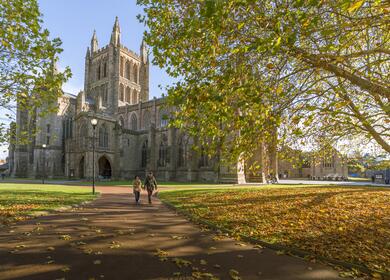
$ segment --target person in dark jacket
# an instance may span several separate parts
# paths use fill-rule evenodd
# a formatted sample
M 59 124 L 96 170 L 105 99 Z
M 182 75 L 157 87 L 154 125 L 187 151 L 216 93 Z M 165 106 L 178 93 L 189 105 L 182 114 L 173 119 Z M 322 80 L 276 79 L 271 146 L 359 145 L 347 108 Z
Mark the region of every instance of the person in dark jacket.
M 150 205 L 152 203 L 151 198 L 154 190 L 157 190 L 157 183 L 155 178 L 152 172 L 149 172 L 149 173 L 146 177 L 145 181 L 144 186 L 146 188 L 148 195 L 148 199 Z

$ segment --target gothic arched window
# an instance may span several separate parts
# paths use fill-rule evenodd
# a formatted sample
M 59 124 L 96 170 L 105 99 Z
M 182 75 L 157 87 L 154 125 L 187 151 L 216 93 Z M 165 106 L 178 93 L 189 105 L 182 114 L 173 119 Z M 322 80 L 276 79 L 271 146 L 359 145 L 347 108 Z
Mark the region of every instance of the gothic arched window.
M 130 89 L 128 86 L 126 89 L 125 100 L 125 102 L 130 103 Z
M 125 78 L 130 80 L 130 78 L 131 66 L 129 61 L 126 61 L 125 72 Z
M 145 140 L 142 146 L 141 155 L 141 167 L 146 167 L 147 163 L 147 156 L 148 144 L 148 140 Z
M 148 129 L 150 127 L 151 119 L 150 113 L 149 111 L 145 111 L 144 113 L 143 122 L 143 127 L 144 129 Z
M 131 116 L 131 129 L 133 130 L 137 130 L 138 126 L 137 121 L 137 117 L 135 113 L 134 112 Z
M 132 95 L 132 104 L 137 104 L 138 100 L 137 99 L 137 92 L 134 88 Z
M 168 152 L 167 145 L 166 141 L 162 140 L 159 147 L 159 156 L 158 165 L 161 167 L 165 167 L 167 164 L 167 156 Z
M 108 130 L 106 125 L 104 123 L 99 129 L 99 146 L 102 147 L 108 147 Z
M 160 115 L 159 113 L 160 119 L 160 127 L 163 128 L 167 126 L 168 124 L 168 115 L 166 111 L 167 110 L 160 110 Z
M 97 80 L 100 80 L 101 76 L 101 67 L 100 62 L 97 68 Z
M 138 68 L 136 64 L 134 64 L 133 69 L 133 82 L 138 83 Z
M 124 101 L 124 88 L 123 84 L 120 84 L 120 98 L 119 96 L 120 101 Z
M 107 62 L 104 62 L 103 69 L 103 77 L 107 77 Z
M 120 59 L 120 76 L 122 76 L 123 78 L 124 74 L 124 59 L 122 56 Z

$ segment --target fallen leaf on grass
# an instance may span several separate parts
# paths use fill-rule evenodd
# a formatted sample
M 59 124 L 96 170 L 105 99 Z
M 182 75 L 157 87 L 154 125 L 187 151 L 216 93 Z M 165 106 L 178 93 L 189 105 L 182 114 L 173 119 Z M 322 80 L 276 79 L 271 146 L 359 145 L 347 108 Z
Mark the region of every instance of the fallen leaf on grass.
M 93 263 L 96 265 L 100 265 L 101 264 L 101 260 L 95 260 Z
M 50 260 L 46 262 L 46 264 L 50 264 L 54 263 L 54 260 Z
M 229 270 L 229 274 L 231 278 L 231 279 L 236 280 L 241 280 L 241 276 L 240 278 L 239 273 L 237 270 L 231 269 Z
M 222 267 L 218 264 L 215 264 L 214 267 L 219 269 L 220 268 Z
M 207 261 L 203 259 L 201 259 L 200 262 L 201 265 L 207 265 Z
M 70 268 L 69 267 L 65 267 L 61 269 L 61 271 L 66 272 L 70 271 Z

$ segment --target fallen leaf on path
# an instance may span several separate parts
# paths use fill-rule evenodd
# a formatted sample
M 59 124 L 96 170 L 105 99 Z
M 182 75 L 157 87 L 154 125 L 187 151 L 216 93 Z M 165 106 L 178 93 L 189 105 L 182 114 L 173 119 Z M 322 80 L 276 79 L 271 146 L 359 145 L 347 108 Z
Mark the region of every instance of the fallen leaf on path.
M 93 263 L 96 265 L 100 265 L 101 264 L 101 260 L 95 260 Z
M 55 248 L 51 246 L 46 248 L 48 249 L 46 250 L 50 251 L 54 251 L 55 249 Z
M 184 266 L 185 267 L 187 267 L 191 265 L 192 263 L 189 261 L 179 258 L 174 258 L 172 261 L 180 268 Z
M 201 259 L 200 262 L 201 265 L 207 265 L 207 261 L 203 259 Z
M 70 271 L 70 268 L 69 267 L 65 267 L 61 269 L 61 271 L 66 272 Z
M 65 240 L 71 240 L 71 236 L 69 235 L 62 235 L 58 238 Z

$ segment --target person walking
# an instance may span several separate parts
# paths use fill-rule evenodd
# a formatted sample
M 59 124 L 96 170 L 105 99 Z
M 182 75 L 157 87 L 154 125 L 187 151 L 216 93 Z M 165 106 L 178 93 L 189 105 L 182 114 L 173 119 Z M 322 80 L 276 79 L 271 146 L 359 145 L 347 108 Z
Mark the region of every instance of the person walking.
M 135 198 L 136 204 L 139 204 L 140 192 L 141 192 L 142 184 L 141 180 L 140 180 L 139 176 L 135 176 L 135 178 L 133 182 L 133 191 Z
M 152 195 L 154 190 L 157 190 L 157 183 L 155 178 L 152 172 L 149 172 L 147 176 L 146 177 L 145 181 L 144 186 L 146 188 L 148 195 L 148 199 L 150 205 L 152 203 L 151 198 Z

